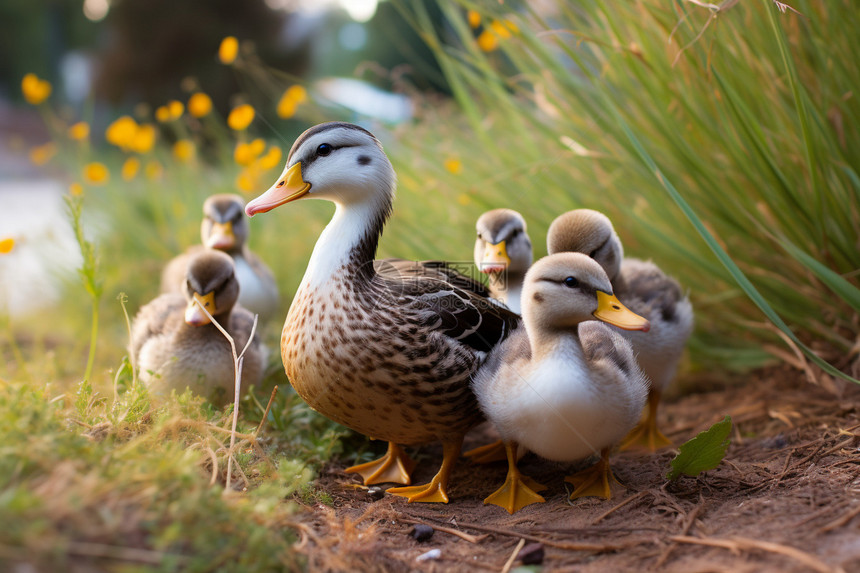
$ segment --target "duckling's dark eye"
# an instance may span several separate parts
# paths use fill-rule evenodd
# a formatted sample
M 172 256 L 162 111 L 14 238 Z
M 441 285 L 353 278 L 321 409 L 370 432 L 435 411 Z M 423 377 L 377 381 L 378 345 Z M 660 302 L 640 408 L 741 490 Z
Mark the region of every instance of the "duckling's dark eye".
M 513 239 L 519 235 L 521 231 L 520 229 L 515 229 L 511 232 L 510 237 L 510 239 Z
M 316 152 L 318 156 L 326 156 L 330 155 L 333 150 L 333 146 L 327 143 L 323 143 L 318 146 Z
M 598 253 L 599 248 L 594 250 L 588 255 L 591 258 L 595 258 L 597 253 Z
M 569 288 L 576 288 L 579 286 L 579 282 L 575 277 L 569 276 L 564 279 L 563 282 L 564 285 Z

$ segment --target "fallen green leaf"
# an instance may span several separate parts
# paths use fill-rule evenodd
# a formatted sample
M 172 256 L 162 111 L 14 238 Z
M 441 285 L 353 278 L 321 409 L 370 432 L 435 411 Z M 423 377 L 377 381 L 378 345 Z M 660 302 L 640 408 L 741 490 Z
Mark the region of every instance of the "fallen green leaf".
M 731 416 L 726 416 L 723 420 L 715 424 L 692 439 L 680 446 L 679 452 L 671 462 L 672 468 L 666 476 L 668 480 L 675 480 L 683 474 L 689 476 L 694 477 L 703 471 L 709 470 L 718 466 L 722 460 L 731 441 L 729 437 L 732 427 Z

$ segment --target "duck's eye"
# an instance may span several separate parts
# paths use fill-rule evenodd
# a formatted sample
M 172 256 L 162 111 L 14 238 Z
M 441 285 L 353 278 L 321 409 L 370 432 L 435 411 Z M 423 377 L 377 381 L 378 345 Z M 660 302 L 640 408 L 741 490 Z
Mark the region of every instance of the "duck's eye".
M 326 156 L 330 155 L 333 150 L 334 149 L 332 145 L 325 143 L 318 145 L 316 152 L 318 156 Z
M 519 235 L 521 231 L 520 229 L 515 229 L 511 232 L 510 237 L 510 239 L 513 239 Z
M 594 250 L 588 255 L 591 258 L 596 258 L 596 256 L 599 250 L 599 248 Z
M 564 285 L 569 288 L 577 288 L 579 285 L 579 281 L 575 277 L 569 276 L 564 279 L 563 282 Z

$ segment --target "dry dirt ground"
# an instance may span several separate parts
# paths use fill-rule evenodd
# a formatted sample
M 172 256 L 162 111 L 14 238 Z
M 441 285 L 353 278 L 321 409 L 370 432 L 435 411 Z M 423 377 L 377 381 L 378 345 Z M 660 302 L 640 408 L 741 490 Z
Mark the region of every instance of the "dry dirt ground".
M 520 543 L 539 543 L 544 547 L 543 571 L 736 571 L 860 571 L 860 387 L 845 387 L 839 397 L 805 382 L 803 376 L 784 367 L 755 374 L 727 388 L 695 393 L 667 402 L 662 410 L 663 429 L 679 445 L 729 414 L 734 422 L 732 443 L 722 465 L 695 478 L 685 477 L 670 483 L 664 478 L 675 451 L 665 450 L 653 455 L 617 453 L 611 457 L 616 474 L 626 487 L 619 487 L 611 500 L 584 498 L 569 503 L 563 480 L 573 467 L 528 456 L 521 461 L 521 470 L 548 486 L 545 504 L 533 504 L 514 514 L 481 501 L 504 481 L 506 464 L 476 465 L 463 459 L 454 470 L 448 505 L 409 503 L 396 496 L 373 496 L 355 476 L 342 473 L 346 463 L 328 466 L 316 485 L 333 497 L 333 505 L 308 505 L 298 519 L 301 539 L 296 548 L 306 556 L 313 571 L 504 571 L 523 565 L 514 557 Z M 442 450 L 428 446 L 415 456 L 420 462 L 412 483 L 425 483 L 438 468 Z M 409 535 L 415 523 L 430 525 L 436 530 L 430 539 L 419 543 Z M 480 445 L 488 436 L 479 430 L 468 437 L 466 447 Z M 415 560 L 432 549 L 441 550 L 437 560 Z

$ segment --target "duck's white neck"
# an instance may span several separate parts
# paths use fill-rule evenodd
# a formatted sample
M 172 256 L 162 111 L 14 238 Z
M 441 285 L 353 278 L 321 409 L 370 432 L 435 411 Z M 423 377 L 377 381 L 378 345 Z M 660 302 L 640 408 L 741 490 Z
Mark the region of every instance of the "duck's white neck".
M 354 279 L 372 275 L 372 265 L 382 228 L 390 210 L 391 201 L 365 202 L 347 204 L 336 202 L 336 210 L 331 220 L 321 234 L 315 246 L 303 279 L 301 288 L 318 288 L 330 280 L 336 273 L 341 272 L 357 275 Z
M 492 296 L 504 303 L 514 312 L 521 315 L 521 298 L 524 278 L 523 274 L 509 272 L 505 275 L 498 273 L 490 273 L 489 278 L 489 286 Z
M 582 355 L 582 347 L 575 327 L 571 329 L 555 330 L 538 329 L 526 322 L 526 326 L 531 350 L 532 360 L 538 362 L 559 358 L 565 358 Z

